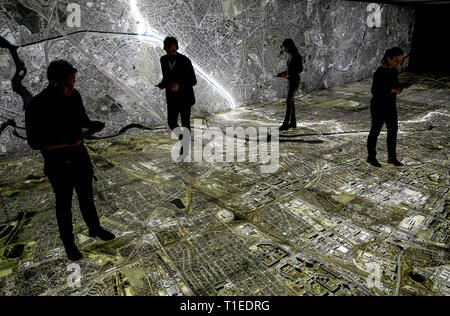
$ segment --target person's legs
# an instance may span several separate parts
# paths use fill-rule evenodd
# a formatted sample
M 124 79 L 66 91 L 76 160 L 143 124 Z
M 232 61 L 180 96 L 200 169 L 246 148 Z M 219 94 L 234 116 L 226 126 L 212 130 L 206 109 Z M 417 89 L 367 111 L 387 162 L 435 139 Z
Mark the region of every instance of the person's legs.
M 93 175 L 89 171 L 84 169 L 80 167 L 74 182 L 74 186 L 77 193 L 80 208 L 83 218 L 87 225 L 89 229 L 89 237 L 98 237 L 104 241 L 108 241 L 114 239 L 115 235 L 101 227 L 93 197 L 93 190 L 92 181 Z
M 48 177 L 55 193 L 57 222 L 61 239 L 64 245 L 66 253 L 69 259 L 73 261 L 81 260 L 82 256 L 75 244 L 73 232 L 72 217 L 71 208 L 72 204 L 73 186 L 74 188 L 73 180 L 69 174 L 63 173 L 50 175 Z
M 90 230 L 94 230 L 100 227 L 100 223 L 94 202 L 93 196 L 92 175 L 80 171 L 80 173 L 77 177 L 74 185 L 78 198 L 81 213 L 83 218 L 87 225 Z
M 387 135 L 388 160 L 388 162 L 393 164 L 397 166 L 402 166 L 402 164 L 398 161 L 396 151 L 397 143 L 398 125 L 398 121 L 397 112 L 395 108 L 394 112 L 393 110 L 386 119 Z
M 182 108 L 180 112 L 182 126 L 184 130 L 185 129 L 189 130 L 189 133 L 191 133 L 191 126 L 190 122 L 191 116 L 191 107 L 189 106 L 185 106 L 187 107 Z M 182 146 L 180 150 L 180 159 L 184 159 L 189 152 L 190 143 L 190 139 L 189 141 L 183 142 L 181 143 L 186 145 L 187 147 L 188 148 L 183 148 L 186 146 Z M 183 134 L 181 134 L 179 138 L 181 142 L 183 139 Z
M 292 115 L 292 110 L 294 105 L 293 102 L 295 91 L 295 87 L 293 84 L 289 83 L 288 89 L 288 93 L 286 101 L 286 112 L 284 121 L 281 127 L 280 126 L 280 130 L 286 130 L 289 128 L 290 122 Z
M 53 175 L 49 177 L 49 179 L 54 191 L 56 203 L 56 214 L 59 231 L 62 240 L 64 241 L 69 239 L 73 239 L 72 213 L 71 210 L 72 204 L 73 186 L 72 179 L 65 174 L 58 175 Z
M 178 124 L 178 119 L 180 112 L 178 106 L 173 104 L 169 104 L 167 108 L 168 116 L 168 125 L 171 131 L 172 130 L 173 130 L 180 126 Z
M 289 126 L 292 127 L 296 128 L 297 127 L 296 116 L 296 112 L 295 103 L 293 99 L 292 103 L 290 123 Z
M 300 83 L 298 82 L 299 83 L 290 84 L 289 92 L 291 100 L 291 114 L 289 126 L 295 128 L 297 127 L 296 116 L 295 97 L 295 95 L 298 90 Z
M 191 125 L 190 121 L 191 117 L 191 107 L 187 106 L 188 107 L 183 108 L 180 112 L 182 126 L 190 130 L 191 132 Z
M 372 117 L 371 128 L 368 138 L 367 142 L 368 158 L 368 162 L 372 162 L 370 161 L 376 162 L 376 150 L 377 140 L 380 133 L 385 122 L 384 117 L 379 111 L 371 109 L 371 113 Z

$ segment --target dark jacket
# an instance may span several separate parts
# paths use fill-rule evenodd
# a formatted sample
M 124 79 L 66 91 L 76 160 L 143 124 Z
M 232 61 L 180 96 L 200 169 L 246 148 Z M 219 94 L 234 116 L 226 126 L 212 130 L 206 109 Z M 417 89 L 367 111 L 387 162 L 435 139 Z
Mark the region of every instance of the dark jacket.
M 81 96 L 77 90 L 74 90 L 70 98 L 59 93 L 54 88 L 48 87 L 30 101 L 25 113 L 26 129 L 28 143 L 33 150 L 40 150 L 44 147 L 64 143 L 73 143 L 83 135 L 82 128 L 91 128 L 93 123 L 88 117 L 85 110 Z
M 375 72 L 373 77 L 373 81 L 371 91 L 372 95 L 371 104 L 380 107 L 391 107 L 396 105 L 396 99 L 397 95 L 396 93 L 392 93 L 392 89 L 400 86 L 398 76 L 398 72 L 396 68 L 386 68 L 380 66 Z
M 47 87 L 31 101 L 25 112 L 26 130 L 28 143 L 32 149 L 41 151 L 45 161 L 44 166 L 44 173 L 48 176 L 59 175 L 73 169 L 75 174 L 85 173 L 93 175 L 93 167 L 88 153 L 83 144 L 75 147 L 68 147 L 43 151 L 43 147 L 48 146 L 57 145 L 63 143 L 73 143 L 83 135 L 82 128 L 92 128 L 95 123 L 90 121 L 86 113 L 81 96 L 76 89 L 69 98 L 59 93 L 53 88 Z
M 293 83 L 300 82 L 300 75 L 303 71 L 303 63 L 302 56 L 299 54 L 293 54 L 287 63 L 287 71 L 278 74 L 278 77 L 282 77 L 280 76 L 287 73 L 288 77 L 289 82 Z
M 196 103 L 193 86 L 197 85 L 197 81 L 194 69 L 189 58 L 179 53 L 175 57 L 176 62 L 171 71 L 169 64 L 170 56 L 166 55 L 160 58 L 163 79 L 159 85 L 160 86 L 166 88 L 166 95 L 168 106 L 177 106 L 179 105 L 191 107 Z M 177 92 L 170 91 L 170 87 L 175 83 L 178 83 L 180 87 Z

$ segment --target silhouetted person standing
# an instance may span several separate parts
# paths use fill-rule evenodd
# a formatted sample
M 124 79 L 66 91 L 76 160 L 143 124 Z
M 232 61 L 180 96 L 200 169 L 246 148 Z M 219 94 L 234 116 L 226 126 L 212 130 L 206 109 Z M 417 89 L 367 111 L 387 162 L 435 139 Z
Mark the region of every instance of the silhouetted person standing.
M 35 150 L 40 150 L 44 158 L 44 173 L 49 179 L 55 193 L 56 205 L 56 214 L 60 235 L 69 259 L 73 261 L 81 260 L 82 256 L 74 242 L 71 207 L 74 187 L 77 194 L 82 215 L 89 229 L 89 236 L 98 237 L 104 241 L 115 239 L 114 235 L 101 227 L 94 203 L 92 182 L 94 173 L 90 157 L 83 143 L 84 138 L 82 128 L 86 128 L 93 132 L 100 132 L 106 124 L 96 121 L 91 121 L 87 116 L 80 93 L 74 87 L 77 70 L 69 63 L 63 60 L 56 60 L 49 65 L 47 74 L 50 85 L 32 100 L 26 111 L 26 131 L 29 145 Z
M 177 52 L 179 48 L 177 39 L 173 37 L 167 37 L 164 41 L 164 49 L 167 54 L 160 59 L 163 77 L 162 81 L 158 85 L 159 89 L 166 89 L 166 94 L 168 114 L 168 125 L 171 130 L 178 128 L 178 117 L 181 116 L 181 120 L 182 126 L 190 130 L 191 107 L 196 103 L 193 86 L 197 84 L 196 76 L 191 62 L 189 58 Z
M 397 46 L 386 51 L 382 61 L 382 64 L 376 71 L 373 78 L 371 106 L 370 105 L 372 119 L 370 132 L 367 143 L 368 155 L 367 162 L 376 167 L 381 167 L 381 164 L 377 161 L 376 154 L 376 149 L 377 139 L 381 131 L 384 124 L 386 124 L 387 130 L 388 163 L 398 166 L 404 166 L 397 158 L 396 151 L 398 125 L 398 121 L 396 101 L 397 93 L 401 93 L 404 89 L 410 86 L 401 86 L 398 79 L 398 73 L 397 68 L 402 62 L 405 53 Z
M 287 99 L 286 104 L 286 113 L 284 121 L 282 125 L 279 129 L 282 131 L 297 127 L 296 116 L 296 112 L 294 100 L 295 95 L 299 87 L 300 83 L 300 74 L 303 70 L 303 64 L 302 57 L 299 53 L 297 47 L 292 39 L 287 39 L 283 41 L 282 48 L 285 53 L 289 55 L 287 66 L 288 70 L 277 75 L 279 77 L 287 78 L 289 82 Z

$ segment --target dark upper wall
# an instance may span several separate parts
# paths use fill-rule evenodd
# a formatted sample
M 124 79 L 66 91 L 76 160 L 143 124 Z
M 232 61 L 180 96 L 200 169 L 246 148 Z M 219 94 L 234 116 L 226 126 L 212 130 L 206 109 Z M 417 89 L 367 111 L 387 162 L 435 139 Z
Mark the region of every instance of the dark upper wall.
M 136 7 L 131 0 L 85 1 L 59 1 L 57 7 L 53 8 L 55 1 L 20 0 L 2 0 L 0 15 L 1 35 L 15 45 L 26 45 L 17 50 L 29 70 L 23 84 L 35 95 L 46 86 L 45 71 L 49 61 L 58 58 L 68 59 L 79 69 L 78 86 L 90 115 L 107 121 L 110 131 L 132 122 L 151 124 L 163 123 L 165 119 L 165 95 L 153 87 L 160 79 L 159 57 L 163 54 L 160 42 L 123 33 L 136 33 L 145 22 L 150 33 L 163 37 L 170 34 L 179 38 L 182 52 L 189 56 L 198 67 L 199 84 L 195 89 L 198 102 L 195 108 L 198 112 L 222 111 L 230 107 L 230 102 L 215 86 L 220 87 L 230 95 L 237 105 L 285 96 L 286 91 L 285 82 L 272 76 L 285 68 L 286 58 L 280 55 L 280 43 L 289 36 L 295 40 L 305 60 L 305 72 L 301 75 L 306 89 L 325 88 L 370 77 L 378 65 L 385 50 L 393 46 L 399 46 L 409 53 L 414 22 L 414 11 L 406 6 L 383 5 L 381 11 L 381 26 L 372 28 L 367 26 L 368 4 L 334 0 L 330 1 L 308 0 L 303 1 L 283 0 L 195 0 L 136 1 Z M 0 48 L 1 120 L 12 118 L 23 124 L 22 100 L 12 90 L 9 81 L 16 71 L 8 50 Z M 66 22 L 68 17 L 67 5 L 72 2 L 79 3 L 81 10 L 80 27 L 69 27 Z M 0 142 L 7 145 L 7 151 L 19 150 L 20 144 L 7 132 Z M 86 29 L 105 33 L 85 33 Z M 44 39 L 60 37 L 49 41 Z
M 448 38 L 450 10 L 450 4 L 442 5 L 424 5 L 415 7 L 416 13 L 416 20 L 412 43 L 409 66 L 408 70 L 414 72 L 433 74 L 443 74 L 450 75 L 450 62 L 448 44 Z

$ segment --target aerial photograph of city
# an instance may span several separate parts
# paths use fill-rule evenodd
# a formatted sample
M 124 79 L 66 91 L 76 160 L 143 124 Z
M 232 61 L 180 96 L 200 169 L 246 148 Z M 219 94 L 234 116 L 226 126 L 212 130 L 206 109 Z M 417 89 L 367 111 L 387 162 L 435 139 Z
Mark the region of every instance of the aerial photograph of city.
M 448 51 L 444 49 L 450 13 L 450 1 L 239 0 L 0 0 L 0 296 L 177 296 L 186 298 L 180 310 L 239 308 L 232 297 L 253 298 L 251 309 L 266 310 L 262 297 L 329 296 L 450 296 L 450 179 L 449 175 L 450 123 L 450 66 Z M 219 306 L 200 305 L 201 297 L 231 297 Z

